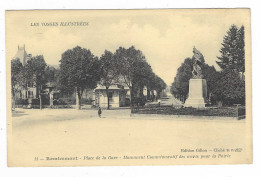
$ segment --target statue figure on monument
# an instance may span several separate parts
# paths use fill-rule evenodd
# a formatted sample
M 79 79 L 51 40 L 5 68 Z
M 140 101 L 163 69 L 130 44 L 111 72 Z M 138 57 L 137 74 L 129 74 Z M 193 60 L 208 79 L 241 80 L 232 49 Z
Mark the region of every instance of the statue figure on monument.
M 201 66 L 203 65 L 205 61 L 204 62 L 204 58 L 203 56 L 200 52 L 200 51 L 195 48 L 195 47 L 194 45 L 193 52 L 194 56 L 193 54 L 194 61 L 192 75 L 194 76 L 191 78 L 196 79 L 201 79 L 203 78 Z

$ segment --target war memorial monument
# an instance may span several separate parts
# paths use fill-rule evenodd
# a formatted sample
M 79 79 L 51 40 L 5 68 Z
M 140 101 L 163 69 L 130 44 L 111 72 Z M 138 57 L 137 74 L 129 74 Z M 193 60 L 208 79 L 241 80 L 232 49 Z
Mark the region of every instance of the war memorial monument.
M 189 80 L 189 94 L 188 98 L 185 103 L 184 106 L 187 107 L 200 108 L 204 108 L 206 103 L 207 90 L 207 86 L 206 81 L 203 77 L 202 72 L 202 68 L 201 68 L 205 61 L 203 56 L 194 46 L 193 51 L 194 55 L 193 56 L 194 60 L 193 67 L 192 75 L 192 79 Z

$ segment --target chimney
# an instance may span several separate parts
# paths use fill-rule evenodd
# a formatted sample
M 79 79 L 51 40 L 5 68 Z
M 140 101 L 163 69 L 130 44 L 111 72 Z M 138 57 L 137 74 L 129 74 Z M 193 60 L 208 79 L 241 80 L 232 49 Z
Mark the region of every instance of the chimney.
M 18 46 L 18 51 L 19 49 L 19 44 Z

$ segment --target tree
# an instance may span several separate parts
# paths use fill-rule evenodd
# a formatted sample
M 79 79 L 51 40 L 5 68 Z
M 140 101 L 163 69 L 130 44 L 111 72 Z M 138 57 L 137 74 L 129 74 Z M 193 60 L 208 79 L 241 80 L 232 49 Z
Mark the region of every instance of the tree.
M 153 78 L 151 80 L 151 85 L 150 89 L 153 90 L 155 90 L 157 92 L 157 96 L 158 98 L 162 96 L 159 94 L 163 91 L 162 90 L 166 88 L 166 84 L 159 76 L 155 75 L 153 75 Z
M 51 66 L 47 66 L 45 70 L 47 82 L 55 83 L 55 85 L 59 84 L 57 82 L 59 74 L 59 69 L 54 68 L 56 67 Z
M 221 71 L 219 75 L 215 81 L 217 83 L 214 88 L 213 91 L 215 99 L 215 100 L 223 102 L 226 105 L 240 104 L 244 104 L 245 102 L 245 81 L 239 77 L 239 72 L 230 68 L 228 68 Z
M 238 55 L 237 68 L 238 72 L 240 72 L 244 73 L 245 71 L 245 44 L 244 40 L 245 36 L 244 35 L 244 26 L 242 26 L 238 31 L 237 39 Z
M 105 50 L 104 54 L 101 56 L 100 61 L 101 64 L 100 69 L 100 84 L 104 86 L 105 86 L 106 90 L 107 98 L 108 106 L 107 104 L 107 109 L 111 108 L 110 107 L 109 102 L 109 94 L 108 90 L 110 86 L 116 82 L 118 77 L 118 73 L 116 72 L 115 61 L 114 57 L 112 52 Z
M 133 93 L 134 97 L 137 97 L 143 99 L 144 96 L 143 93 L 144 86 L 146 86 L 148 90 L 152 90 L 154 86 L 154 82 L 155 76 L 154 72 L 153 72 L 151 67 L 147 62 L 145 58 L 143 60 L 139 61 L 137 67 L 135 68 L 136 70 L 133 81 Z
M 213 66 L 209 66 L 209 65 L 205 63 L 202 67 L 202 73 L 207 84 L 207 96 L 209 103 L 214 104 L 216 103 L 216 95 L 214 95 L 214 90 L 216 87 L 218 83 L 217 81 L 218 81 L 220 73 L 216 71 L 215 67 Z
M 151 99 L 151 94 L 150 93 L 153 89 L 154 91 L 155 86 L 154 88 L 155 78 L 156 76 L 154 72 L 151 70 L 149 74 L 148 72 L 147 83 L 146 81 L 147 91 L 147 99 Z
M 214 91 L 215 99 L 222 102 L 227 105 L 231 105 L 235 103 L 239 103 L 244 104 L 245 100 L 245 82 L 243 78 L 241 78 L 239 73 L 242 73 L 242 77 L 245 70 L 245 57 L 244 26 L 239 29 L 234 25 L 232 25 L 229 30 L 225 36 L 222 44 L 222 48 L 220 49 L 221 57 L 218 57 L 219 61 L 216 63 L 221 67 L 222 71 L 220 73 L 218 77 L 217 83 L 214 87 Z
M 165 87 L 166 87 L 166 85 L 163 80 L 154 74 L 151 67 L 147 62 L 145 57 L 141 51 L 137 49 L 133 46 L 127 49 L 120 47 L 116 51 L 114 57 L 115 55 L 115 65 L 117 69 L 117 73 L 123 78 L 124 83 L 128 86 L 130 90 L 130 94 L 131 110 L 133 105 L 137 105 L 145 103 L 145 101 L 143 95 L 143 89 L 145 85 L 149 91 L 151 89 L 156 90 L 154 89 L 160 90 Z
M 29 60 L 27 62 L 24 67 L 24 70 L 23 75 L 26 81 L 25 83 L 27 84 L 29 82 L 35 84 L 36 88 L 36 97 L 39 97 L 40 105 L 40 109 L 42 109 L 42 95 L 43 87 L 46 83 L 47 82 L 45 73 L 45 69 L 47 65 L 42 54 L 37 56 L 33 57 Z
M 140 81 L 144 79 L 145 75 L 145 70 L 143 66 L 147 66 L 147 61 L 146 63 L 145 57 L 140 50 L 135 49 L 135 47 L 133 46 L 127 49 L 126 49 L 122 47 L 116 50 L 115 55 L 116 63 L 116 67 L 119 75 L 123 77 L 124 83 L 129 87 L 130 91 L 130 95 L 131 109 L 133 103 L 134 93 L 138 90 L 136 90 L 138 82 L 140 85 Z
M 158 76 L 156 76 L 155 79 L 155 89 L 157 93 L 157 96 L 160 97 L 162 96 L 160 95 L 164 88 L 165 90 L 166 88 L 166 83 Z
M 11 81 L 12 97 L 12 104 L 13 102 L 12 106 L 14 110 L 15 109 L 16 95 L 15 96 L 17 89 L 17 88 L 19 84 L 19 80 L 23 67 L 22 63 L 21 63 L 19 58 L 17 58 L 12 60 L 11 61 Z
M 245 58 L 244 45 L 245 47 L 244 38 L 244 26 L 242 26 L 239 30 L 236 25 L 232 25 L 227 33 L 224 37 L 220 51 L 221 55 L 220 57 L 217 57 L 218 59 L 217 63 L 221 69 L 225 69 L 229 67 L 243 73 L 245 70 Z
M 77 46 L 77 47 L 68 50 L 63 53 L 60 62 L 60 70 L 59 79 L 61 87 L 61 91 L 65 93 L 71 93 L 75 91 L 76 95 L 76 107 L 77 109 L 81 109 L 81 97 L 84 90 L 85 89 L 94 89 L 96 86 L 100 78 L 100 64 L 98 58 L 93 55 L 90 50 Z
M 178 68 L 176 76 L 174 79 L 174 81 L 172 84 L 171 89 L 171 93 L 175 95 L 175 97 L 179 98 L 180 99 L 186 99 L 189 91 L 189 81 L 192 77 L 193 64 L 193 60 L 190 58 L 186 58 L 179 68 Z

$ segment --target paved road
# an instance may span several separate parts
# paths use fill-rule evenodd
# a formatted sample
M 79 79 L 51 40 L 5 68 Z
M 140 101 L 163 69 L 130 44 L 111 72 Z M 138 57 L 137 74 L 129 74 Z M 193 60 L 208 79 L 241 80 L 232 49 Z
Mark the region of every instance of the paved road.
M 160 105 L 169 106 L 177 107 L 181 107 L 183 105 L 181 101 L 178 100 L 172 96 L 167 96 L 169 97 L 164 97 L 160 99 L 157 101 L 149 103 L 146 104 L 149 105 L 154 105 L 159 104 L 159 100 L 160 101 Z

